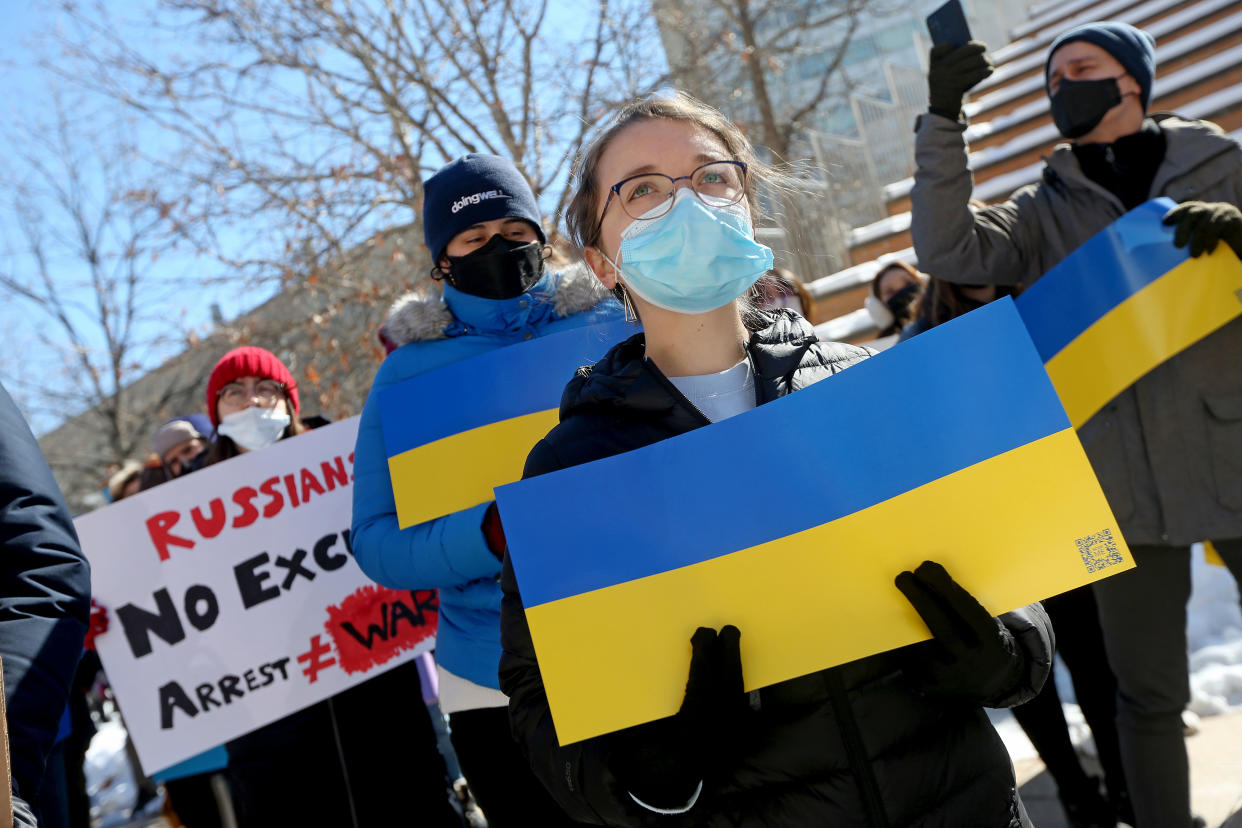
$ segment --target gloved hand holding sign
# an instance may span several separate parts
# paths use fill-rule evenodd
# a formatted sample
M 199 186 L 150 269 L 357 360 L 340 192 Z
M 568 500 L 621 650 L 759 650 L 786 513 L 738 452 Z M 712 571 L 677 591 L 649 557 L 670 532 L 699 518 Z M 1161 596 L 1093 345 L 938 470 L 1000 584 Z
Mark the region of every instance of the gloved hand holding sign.
M 989 613 L 973 596 L 953 580 L 942 565 L 926 560 L 912 572 L 905 571 L 896 576 L 896 585 L 914 607 L 934 636 L 931 642 L 910 648 L 912 655 L 905 670 L 920 688 L 930 694 L 957 698 L 984 705 L 1004 696 L 1023 678 L 1025 658 L 1012 633 L 1003 623 Z
M 1224 202 L 1189 201 L 1181 204 L 1166 213 L 1161 223 L 1168 226 L 1177 225 L 1173 244 L 1177 247 L 1189 247 L 1189 256 L 1195 257 L 1212 252 L 1220 240 L 1226 242 L 1238 256 L 1242 258 L 1242 212 L 1234 205 Z
M 691 659 L 684 700 L 678 714 L 616 733 L 611 763 L 613 772 L 623 787 L 644 806 L 653 809 L 678 811 L 693 803 L 702 782 L 725 756 L 726 740 L 737 740 L 737 720 L 748 711 L 743 687 L 738 628 L 727 624 L 719 633 L 708 627 L 699 627 L 691 639 Z

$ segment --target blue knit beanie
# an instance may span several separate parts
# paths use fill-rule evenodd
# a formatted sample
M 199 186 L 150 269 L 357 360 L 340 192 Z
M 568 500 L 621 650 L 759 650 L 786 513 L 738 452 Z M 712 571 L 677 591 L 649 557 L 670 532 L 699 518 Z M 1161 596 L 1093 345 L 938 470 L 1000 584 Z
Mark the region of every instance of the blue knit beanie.
M 1139 84 L 1143 110 L 1146 111 L 1150 102 L 1155 66 L 1155 42 L 1153 36 L 1124 22 L 1100 22 L 1081 25 L 1058 36 L 1051 45 L 1045 67 L 1045 79 L 1047 79 L 1052 57 L 1060 47 L 1075 41 L 1085 41 L 1098 46 L 1114 57 Z
M 490 154 L 469 154 L 449 163 L 424 182 L 423 225 L 425 243 L 435 261 L 440 259 L 447 245 L 456 234 L 477 223 L 503 218 L 519 218 L 528 221 L 535 227 L 540 240 L 546 242 L 538 206 L 529 184 L 510 160 Z

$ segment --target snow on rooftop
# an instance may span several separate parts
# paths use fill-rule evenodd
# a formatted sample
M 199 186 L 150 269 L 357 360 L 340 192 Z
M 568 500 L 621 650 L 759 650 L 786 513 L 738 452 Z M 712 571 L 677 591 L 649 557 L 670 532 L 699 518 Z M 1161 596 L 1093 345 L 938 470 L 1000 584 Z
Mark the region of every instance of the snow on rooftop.
M 1054 11 L 1033 17 L 1025 23 L 1015 27 L 1013 31 L 1014 40 L 992 53 L 993 58 L 998 64 L 1025 54 L 1031 50 L 1051 42 L 1046 32 L 1040 32 L 1053 24 L 1058 24 L 1055 31 L 1058 33 L 1076 25 L 1071 21 L 1077 18 L 1064 19 L 1068 16 L 1091 10 L 1094 20 L 1108 19 L 1114 14 L 1135 3 L 1140 0 L 1117 0 L 1100 6 L 1097 0 L 1077 0 Z
M 1035 100 L 1016 108 L 1010 112 L 987 121 L 972 123 L 968 126 L 965 135 L 967 142 L 980 139 L 989 135 L 1033 119 L 1049 112 L 1049 102 L 1046 96 L 1041 96 Z
M 877 267 L 893 261 L 902 261 L 913 264 L 915 260 L 914 248 L 907 248 L 903 250 L 881 255 L 877 260 L 854 266 L 808 283 L 805 285 L 813 298 L 820 299 L 869 283 L 874 277 Z
M 886 217 L 876 222 L 851 230 L 847 237 L 847 247 L 851 248 L 878 239 L 908 230 L 910 226 L 910 212 L 906 212 Z
M 1024 39 L 1050 24 L 1088 8 L 1093 4 L 1093 0 L 1073 0 L 1073 2 L 1062 3 L 1042 9 L 1036 8 L 1031 9 L 1028 20 L 1015 26 L 1012 31 L 1014 39 Z
M 823 341 L 843 341 L 855 338 L 869 331 L 873 331 L 877 328 L 868 310 L 859 309 L 815 326 L 814 330 L 818 338 Z
M 1044 0 L 1044 2 L 1035 3 L 1030 6 L 1028 10 L 1028 15 L 1031 19 L 1044 15 L 1051 10 L 1063 7 L 1067 5 L 1067 0 Z

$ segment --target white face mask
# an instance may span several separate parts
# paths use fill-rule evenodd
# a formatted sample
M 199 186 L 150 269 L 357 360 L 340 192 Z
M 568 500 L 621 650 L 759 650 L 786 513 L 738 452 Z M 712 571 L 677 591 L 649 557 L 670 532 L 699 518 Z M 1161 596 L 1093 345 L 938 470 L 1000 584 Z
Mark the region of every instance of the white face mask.
M 228 437 L 241 447 L 248 451 L 255 451 L 271 445 L 278 441 L 291 421 L 290 416 L 283 410 L 284 406 L 274 408 L 252 407 L 223 416 L 217 430 L 219 434 Z
M 895 317 L 890 309 L 872 293 L 868 292 L 863 305 L 870 315 L 873 321 L 880 330 L 884 330 L 895 321 Z

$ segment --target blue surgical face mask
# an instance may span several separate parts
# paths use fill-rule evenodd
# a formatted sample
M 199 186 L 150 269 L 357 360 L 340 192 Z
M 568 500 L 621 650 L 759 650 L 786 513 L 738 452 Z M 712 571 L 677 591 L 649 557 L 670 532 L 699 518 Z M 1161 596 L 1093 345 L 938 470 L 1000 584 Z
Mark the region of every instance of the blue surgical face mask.
M 676 190 L 673 207 L 663 217 L 635 219 L 621 234 L 620 265 L 608 260 L 619 273 L 627 287 L 652 305 L 683 314 L 703 313 L 721 307 L 738 298 L 772 267 L 774 259 L 771 249 L 755 241 L 748 209 L 744 203 L 729 204 L 707 196 L 707 204 L 688 187 Z M 662 205 L 651 212 L 664 209 Z

